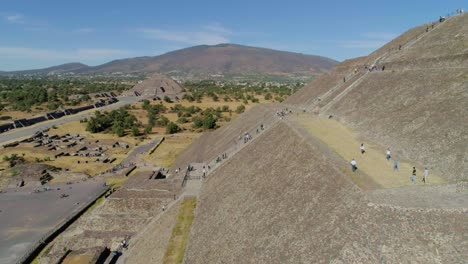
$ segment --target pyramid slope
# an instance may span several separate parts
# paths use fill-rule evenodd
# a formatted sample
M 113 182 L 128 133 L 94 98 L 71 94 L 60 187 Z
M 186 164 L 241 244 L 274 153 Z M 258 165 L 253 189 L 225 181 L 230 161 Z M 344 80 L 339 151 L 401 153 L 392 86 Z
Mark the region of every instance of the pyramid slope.
M 175 81 L 169 77 L 163 74 L 155 73 L 149 78 L 134 86 L 131 90 L 127 92 L 130 95 L 134 95 L 136 92 L 138 96 L 139 95 L 146 97 L 158 97 L 162 99 L 167 96 L 173 99 L 177 97 L 180 99 L 182 97 L 181 95 L 184 90 L 182 86 Z
M 209 177 L 203 187 L 185 258 L 186 263 L 370 263 L 382 261 L 390 263 L 412 261 L 423 263 L 433 263 L 437 258 L 444 263 L 457 263 L 468 256 L 455 248 L 464 246 L 463 232 L 467 229 L 463 225 L 468 219 L 466 213 L 459 211 L 400 209 L 396 207 L 374 205 L 369 203 L 365 195 L 335 167 L 333 163 L 316 148 L 285 124 L 280 123 L 241 151 Z
M 242 143 L 239 140 L 239 136 L 243 136 L 245 132 L 252 133 L 252 129 L 256 129 L 262 124 L 267 127 L 274 120 L 275 114 L 275 108 L 279 108 L 279 106 L 273 104 L 267 105 L 257 105 L 241 115 L 231 122 L 220 128 L 214 131 L 207 131 L 195 141 L 179 155 L 173 166 L 174 171 L 177 168 L 185 168 L 190 163 L 198 163 L 211 161 L 222 154 L 228 149 Z
M 412 160 L 423 167 L 427 166 L 438 171 L 448 179 L 456 181 L 467 177 L 466 154 L 468 142 L 468 106 L 468 66 L 468 13 L 450 18 L 446 21 L 435 25 L 426 32 L 427 24 L 411 29 L 368 56 L 347 61 L 338 65 L 332 72 L 312 83 L 288 99 L 287 103 L 302 107 L 309 107 L 325 116 L 332 115 L 343 123 L 357 130 L 360 134 L 377 143 L 401 154 L 400 158 Z M 363 65 L 368 66 L 377 61 L 377 71 L 364 72 Z M 344 84 L 343 76 L 353 76 Z M 328 98 L 318 102 L 318 98 L 328 94 Z M 359 70 L 359 76 L 353 74 L 355 67 Z M 394 48 L 403 43 L 402 49 Z M 385 65 L 385 71 L 380 70 Z

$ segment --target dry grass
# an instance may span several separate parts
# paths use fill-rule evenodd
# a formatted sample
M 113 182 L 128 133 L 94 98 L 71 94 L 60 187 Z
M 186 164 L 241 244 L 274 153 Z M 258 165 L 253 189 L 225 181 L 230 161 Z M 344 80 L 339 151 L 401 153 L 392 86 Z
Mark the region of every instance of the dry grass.
M 300 115 L 297 119 L 300 124 L 311 134 L 329 146 L 334 151 L 346 160 L 349 161 L 354 158 L 357 162 L 358 169 L 367 174 L 377 183 L 384 188 L 391 188 L 411 185 L 410 178 L 412 171 L 413 164 L 411 162 L 399 159 L 399 171 L 393 171 L 393 160 L 387 161 L 385 158 L 385 148 L 365 141 L 360 141 L 355 133 L 335 120 L 331 119 L 326 119 L 304 115 Z M 431 172 L 429 184 L 438 184 L 444 182 L 443 178 Z M 418 176 L 417 184 L 423 184 L 421 181 L 422 178 L 423 168 L 417 166 Z M 359 147 L 362 142 L 366 147 L 366 153 L 362 156 L 359 151 Z
M 196 206 L 196 198 L 187 198 L 182 202 L 179 213 L 176 225 L 173 230 L 171 238 L 163 260 L 164 264 L 176 264 L 182 263 L 184 256 L 185 250 L 189 237 L 190 230 L 194 217 L 194 210 Z
M 24 147 L 20 145 L 20 146 L 12 148 L 0 149 L 0 169 L 5 169 L 9 168 L 9 163 L 5 161 L 4 162 L 3 157 L 12 155 L 13 154 L 17 154 L 17 155 L 22 157 L 28 162 L 35 162 L 36 158 L 43 159 L 47 157 L 48 157 L 52 156 L 45 153 L 41 153 L 33 150 L 33 149 L 26 147 Z
M 146 154 L 143 158 L 147 161 L 158 166 L 166 167 L 170 167 L 174 162 L 179 154 L 187 147 L 197 138 L 201 135 L 198 133 L 182 133 L 166 137 L 165 139 L 157 149 L 151 154 Z
M 114 164 L 108 163 L 96 162 L 97 157 L 93 158 L 75 157 L 69 156 L 67 157 L 60 157 L 54 160 L 49 161 L 45 161 L 42 163 L 49 165 L 61 168 L 66 168 L 70 170 L 68 171 L 74 172 L 78 172 L 87 174 L 93 176 L 101 173 L 115 166 Z M 85 162 L 88 161 L 88 163 Z
M 151 101 L 151 105 L 162 104 L 169 110 L 177 104 L 187 107 L 194 106 L 199 107 L 203 110 L 211 107 L 212 108 L 222 107 L 226 105 L 232 110 L 232 113 L 223 113 L 223 117 L 228 117 L 232 119 L 236 118 L 238 115 L 235 111 L 238 106 L 243 105 L 243 102 L 238 102 L 234 101 L 230 102 L 225 102 L 222 100 L 217 101 L 213 101 L 212 98 L 204 97 L 201 103 L 194 102 L 190 102 L 185 100 L 178 102 L 171 103 L 156 101 Z M 139 121 L 140 121 L 144 124 L 148 123 L 147 111 L 141 108 L 143 103 L 134 103 L 129 111 L 129 112 L 135 115 Z M 263 96 L 256 96 L 257 99 L 259 99 L 259 103 L 255 103 L 249 102 L 246 106 L 245 112 L 257 104 L 266 103 L 272 102 L 264 100 Z M 164 113 L 163 115 L 173 122 L 177 122 L 178 118 L 176 113 Z M 165 127 L 154 127 L 151 133 L 160 134 L 165 134 Z M 191 122 L 184 124 L 177 124 L 181 127 L 187 130 L 191 130 L 192 123 Z M 220 127 L 228 122 L 222 121 L 218 121 L 217 123 Z
M 87 264 L 92 263 L 93 259 L 94 256 L 88 255 L 78 255 L 74 256 L 69 256 L 64 259 L 62 263 L 65 264 Z
M 119 188 L 127 181 L 129 177 L 123 176 L 108 176 L 110 177 L 106 177 L 105 180 L 106 184 L 112 188 Z M 132 175 L 131 173 L 130 175 Z

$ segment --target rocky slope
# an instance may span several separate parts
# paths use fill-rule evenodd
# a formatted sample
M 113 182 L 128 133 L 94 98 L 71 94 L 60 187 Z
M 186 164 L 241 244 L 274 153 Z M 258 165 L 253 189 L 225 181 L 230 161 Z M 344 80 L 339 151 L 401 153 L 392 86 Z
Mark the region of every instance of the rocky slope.
M 399 263 L 460 263 L 468 256 L 461 250 L 467 242 L 462 233 L 467 231 L 464 224 L 468 219 L 464 210 L 412 209 L 371 203 L 363 192 L 352 183 L 319 148 L 310 143 L 284 123 L 280 123 L 245 148 L 216 171 L 205 181 L 185 257 L 185 263 Z

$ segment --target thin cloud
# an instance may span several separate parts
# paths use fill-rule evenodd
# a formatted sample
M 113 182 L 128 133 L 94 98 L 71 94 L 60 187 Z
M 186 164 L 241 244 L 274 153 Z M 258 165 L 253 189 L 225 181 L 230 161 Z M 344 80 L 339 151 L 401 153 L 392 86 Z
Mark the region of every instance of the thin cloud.
M 10 47 L 0 46 L 0 57 L 7 58 L 29 59 L 52 60 L 97 60 L 117 58 L 119 57 L 128 56 L 132 54 L 132 52 L 127 50 L 113 49 L 89 49 L 85 48 L 68 51 L 57 51 L 53 50 L 32 48 L 24 47 Z
M 221 25 L 222 24 L 217 22 L 209 25 L 203 26 L 204 29 L 208 31 L 221 33 L 224 34 L 232 34 L 232 31 L 229 29 Z
M 5 21 L 6 20 L 8 23 L 17 24 L 23 24 L 25 23 L 25 19 L 24 15 L 20 14 L 12 14 L 8 15 L 4 15 L 3 17 Z
M 204 44 L 211 45 L 230 42 L 227 36 L 232 33 L 231 31 L 217 23 L 209 25 L 203 26 L 201 30 L 189 31 L 173 31 L 165 30 L 157 28 L 141 28 L 136 31 L 142 33 L 144 38 L 162 40 L 193 45 L 199 45 Z

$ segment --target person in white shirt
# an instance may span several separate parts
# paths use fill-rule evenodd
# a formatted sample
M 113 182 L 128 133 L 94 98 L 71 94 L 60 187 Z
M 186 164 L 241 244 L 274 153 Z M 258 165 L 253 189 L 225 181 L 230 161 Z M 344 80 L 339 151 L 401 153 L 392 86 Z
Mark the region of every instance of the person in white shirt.
M 357 169 L 357 163 L 354 158 L 353 160 L 352 158 L 352 161 L 350 163 L 352 167 L 352 171 L 355 172 Z
M 363 143 L 360 145 L 360 149 L 362 155 L 363 154 L 365 153 L 365 147 Z
M 391 153 L 389 149 L 389 147 L 386 152 L 386 157 L 387 161 L 389 161 L 391 157 Z
M 426 183 L 427 183 L 428 179 L 428 175 L 429 173 L 428 168 L 425 168 L 423 176 L 423 182 Z

